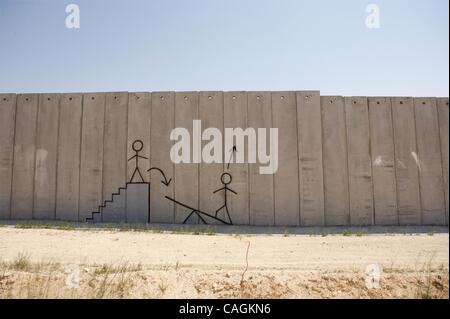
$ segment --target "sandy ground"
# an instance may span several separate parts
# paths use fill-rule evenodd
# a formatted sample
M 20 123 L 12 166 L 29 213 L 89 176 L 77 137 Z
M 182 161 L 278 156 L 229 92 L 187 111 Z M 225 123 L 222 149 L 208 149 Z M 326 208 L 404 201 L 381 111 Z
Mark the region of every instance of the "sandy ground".
M 345 236 L 341 234 L 323 235 L 293 234 L 180 234 L 126 231 L 92 230 L 19 229 L 12 226 L 0 227 L 0 260 L 3 266 L 0 270 L 0 297 L 99 297 L 178 298 L 237 297 L 314 298 L 318 297 L 333 298 L 382 298 L 387 297 L 414 298 L 425 297 L 448 298 L 449 236 L 448 232 L 437 233 L 371 234 Z M 67 288 L 67 264 L 74 264 L 80 267 L 79 288 Z M 27 280 L 44 283 L 48 286 L 44 292 L 36 291 L 36 287 L 27 287 Z M 112 289 L 99 291 L 103 278 L 109 276 Z M 22 255 L 29 265 L 22 268 L 17 261 Z M 379 268 L 379 277 L 369 271 Z M 125 287 L 116 288 L 118 282 Z M 367 286 L 367 279 L 374 284 Z M 45 265 L 37 268 L 31 265 Z

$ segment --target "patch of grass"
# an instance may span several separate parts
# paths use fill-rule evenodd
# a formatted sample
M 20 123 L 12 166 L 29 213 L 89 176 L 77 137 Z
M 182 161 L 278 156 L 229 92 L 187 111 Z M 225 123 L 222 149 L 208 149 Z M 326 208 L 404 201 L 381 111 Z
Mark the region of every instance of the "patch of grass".
M 142 267 L 141 263 L 137 264 L 127 265 L 129 264 L 125 263 L 120 265 L 115 266 L 112 264 L 103 264 L 95 268 L 93 273 L 94 275 L 111 274 L 120 273 L 125 271 L 128 272 L 134 272 L 141 271 Z
M 284 237 L 288 237 L 290 235 L 288 230 L 286 228 L 283 235 Z
M 140 263 L 136 265 L 129 265 L 126 263 L 116 266 L 112 264 L 104 264 L 94 270 L 90 280 L 88 282 L 88 286 L 92 288 L 91 295 L 92 298 L 104 298 L 117 297 L 121 298 L 127 295 L 130 290 L 133 286 L 134 272 L 139 271 L 143 268 Z
M 174 234 L 201 235 L 207 235 L 209 236 L 216 235 L 216 232 L 214 228 L 210 227 L 184 227 L 182 228 L 174 229 L 168 232 L 172 233 L 170 234 Z
M 364 235 L 364 231 L 362 230 L 358 230 L 356 234 L 356 236 L 360 237 Z
M 166 291 L 168 286 L 167 287 L 167 283 L 166 285 L 165 283 L 161 278 L 160 284 L 159 282 L 158 287 L 162 295 L 164 295 Z
M 146 231 L 148 230 L 146 225 L 144 224 L 139 224 L 135 225 L 135 230 L 138 231 Z
M 120 270 L 118 273 L 118 279 L 116 283 L 114 285 L 112 291 L 113 295 L 115 295 L 119 297 L 124 297 L 127 293 L 132 287 L 133 285 L 133 281 L 132 274 L 133 270 L 131 270 L 124 265 Z
M 75 230 L 75 224 L 69 223 L 64 223 L 60 224 L 57 228 L 57 229 L 66 230 Z
M 95 224 L 91 224 L 63 222 L 38 222 L 34 221 L 32 222 L 17 223 L 14 227 L 20 229 L 46 229 L 69 230 L 82 230 L 111 231 L 125 232 L 129 231 L 159 233 L 181 234 L 202 235 L 206 235 L 211 236 L 216 235 L 216 230 L 212 227 L 183 227 L 164 230 L 166 229 L 160 227 L 146 224 L 132 224 L 124 223 L 119 225 L 117 224 L 104 224 L 96 226 Z
M 433 269 L 432 261 L 435 255 L 433 252 L 429 257 L 426 263 L 419 270 L 416 280 L 416 288 L 415 297 L 421 299 L 448 298 L 448 287 L 449 277 L 448 268 L 447 270 L 441 265 Z
M 150 229 L 149 227 L 149 231 L 153 233 L 163 233 L 163 230 L 159 228 L 155 227 L 151 227 Z
M 14 270 L 21 271 L 29 271 L 31 268 L 31 264 L 29 259 L 29 255 L 25 253 L 19 253 L 15 260 L 10 264 L 10 268 Z
M 431 299 L 432 283 L 431 267 L 429 265 L 425 268 L 427 268 L 425 272 L 425 277 L 423 280 L 419 278 L 417 280 L 416 293 L 416 297 L 422 299 Z
M 324 232 L 321 232 L 321 236 L 324 237 L 328 236 L 328 233 Z
M 426 234 L 429 236 L 433 236 L 434 234 L 435 233 L 431 231 Z
M 98 268 L 97 267 L 94 271 L 94 275 L 98 275 L 105 274 L 110 272 L 110 268 L 111 266 L 107 264 L 104 264 Z
M 130 226 L 127 224 L 122 224 L 119 229 L 119 231 L 130 231 Z
M 64 223 L 46 223 L 30 222 L 26 222 L 24 223 L 20 223 L 15 225 L 15 228 L 22 229 L 49 229 L 68 230 L 75 230 L 76 228 L 75 224 L 66 222 Z
M 352 236 L 352 234 L 351 230 L 346 230 L 343 232 L 343 236 Z
M 20 223 L 22 224 L 17 224 L 16 223 L 15 228 L 24 229 L 34 228 L 32 226 L 34 225 L 30 223 Z
M 216 235 L 216 231 L 214 229 L 210 228 L 208 228 L 205 232 L 206 235 L 211 236 Z
M 39 273 L 28 274 L 27 279 L 21 287 L 20 291 L 23 298 L 39 299 L 46 298 L 50 298 L 50 291 L 52 287 L 53 283 L 54 274 L 56 269 L 55 267 L 48 267 L 44 273 Z

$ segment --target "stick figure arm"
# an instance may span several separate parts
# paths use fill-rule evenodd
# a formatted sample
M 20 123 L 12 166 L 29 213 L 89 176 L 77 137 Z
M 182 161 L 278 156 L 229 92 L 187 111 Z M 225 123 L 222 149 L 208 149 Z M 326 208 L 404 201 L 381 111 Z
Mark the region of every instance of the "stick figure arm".
M 140 158 L 147 159 L 149 159 L 147 157 L 139 155 L 134 155 Z
M 237 194 L 238 193 L 233 190 L 229 188 L 227 188 L 227 189 L 237 195 Z
M 133 159 L 137 156 L 139 155 L 135 155 L 131 157 L 127 160 L 129 161 Z
M 215 193 L 224 189 L 226 188 L 224 187 L 221 188 L 214 191 L 212 192 Z

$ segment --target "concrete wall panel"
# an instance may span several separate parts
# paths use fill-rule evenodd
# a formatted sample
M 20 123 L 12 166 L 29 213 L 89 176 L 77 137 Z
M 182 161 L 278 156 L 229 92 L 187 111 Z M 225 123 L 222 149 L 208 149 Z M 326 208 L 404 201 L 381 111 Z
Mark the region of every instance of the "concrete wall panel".
M 175 195 L 177 200 L 190 206 L 195 208 L 199 206 L 198 186 L 199 180 L 199 164 L 192 161 L 193 157 L 193 152 L 192 145 L 191 143 L 190 156 L 190 163 L 180 163 L 175 165 Z M 198 92 L 177 92 L 175 96 L 175 127 L 182 127 L 188 129 L 192 142 L 193 130 L 193 120 L 199 120 L 199 114 L 198 110 L 199 106 L 199 96 Z M 181 223 L 184 221 L 191 211 L 184 207 L 177 205 L 175 207 L 175 223 Z
M 33 204 L 34 184 L 35 153 L 36 147 L 36 127 L 39 95 L 35 94 L 22 94 L 17 96 L 16 121 L 13 172 L 11 208 L 11 219 L 32 219 Z
M 254 164 L 249 164 L 249 189 L 250 225 L 275 225 L 274 190 L 273 186 L 274 180 L 274 175 L 269 174 L 261 175 L 259 171 L 260 166 L 259 162 Z M 261 128 L 265 128 L 267 132 L 272 126 L 271 92 L 248 92 L 248 126 L 256 129 Z M 269 139 L 266 137 L 266 153 L 270 148 Z
M 59 112 L 60 96 L 57 94 L 43 94 L 39 96 L 39 103 L 37 121 L 36 151 L 35 170 L 33 219 L 54 219 L 56 206 L 56 182 L 57 160 L 58 135 L 59 123 Z
M 324 205 L 323 165 L 322 156 L 322 126 L 320 96 L 319 91 L 305 91 L 297 93 L 298 139 L 300 203 L 300 224 L 306 226 L 321 226 L 325 224 Z
M 0 219 L 9 219 L 11 215 L 10 209 L 11 207 L 11 187 L 13 171 L 14 138 L 16 107 L 16 94 L 0 94 L 0 180 L 2 181 L 0 184 Z
M 150 179 L 151 183 L 150 214 L 150 221 L 157 223 L 170 223 L 174 222 L 174 203 L 166 199 L 165 196 L 174 196 L 174 165 L 170 158 L 170 150 L 172 143 L 169 138 L 171 130 L 174 128 L 175 118 L 174 114 L 175 94 L 172 92 L 152 92 L 151 135 L 151 150 L 150 161 L 151 167 L 157 167 L 163 171 L 167 179 L 173 179 L 168 186 L 161 183 L 162 178 L 161 173 L 156 170 L 151 171 Z
M 370 142 L 372 161 L 373 189 L 374 193 L 375 225 L 396 225 L 399 223 L 397 209 L 395 164 L 394 143 L 393 132 L 392 111 L 390 98 L 369 98 Z
M 446 224 L 449 225 L 449 111 L 448 98 L 438 98 L 437 101 L 438 114 L 440 133 L 441 150 L 442 158 L 443 174 L 445 195 L 446 219 Z
M 113 193 L 117 193 L 120 187 L 126 187 L 127 171 L 127 125 L 128 103 L 128 93 L 124 92 L 117 92 L 113 93 L 108 93 L 106 97 L 104 139 L 103 174 L 103 200 L 110 200 Z M 103 220 L 111 220 L 107 215 L 108 211 L 111 211 L 111 218 L 115 219 L 116 212 L 126 212 L 126 203 L 125 196 L 119 196 L 111 206 L 111 210 L 105 210 L 103 216 Z
M 103 190 L 102 182 L 103 178 L 103 152 L 104 148 L 103 144 L 104 134 L 105 110 L 106 94 L 102 93 L 90 93 L 84 95 L 83 100 L 82 138 L 81 145 L 80 182 L 80 197 L 79 220 L 84 221 L 87 217 L 91 217 L 91 213 L 98 210 L 98 207 L 102 204 L 103 196 L 102 192 Z
M 445 209 L 444 182 L 442 174 L 442 166 L 441 147 L 439 133 L 438 115 L 435 98 L 415 98 L 414 100 L 418 154 L 417 158 L 419 165 L 420 189 L 421 193 L 422 213 L 422 224 L 427 225 L 441 225 L 445 223 Z
M 229 186 L 232 189 L 237 193 L 237 195 L 230 193 L 228 197 L 228 205 L 233 224 L 240 225 L 248 225 L 250 216 L 249 213 L 249 176 L 248 178 L 249 165 L 245 159 L 245 163 L 235 163 L 236 159 L 230 150 L 230 146 L 224 146 L 224 161 L 225 171 L 232 175 L 232 181 Z M 224 128 L 241 128 L 245 130 L 248 127 L 247 122 L 247 94 L 244 92 L 228 92 L 224 94 Z M 248 147 L 244 145 L 244 158 L 248 158 L 246 151 Z M 230 161 L 230 157 L 233 157 L 231 162 L 228 167 Z M 249 142 L 246 138 L 245 145 Z M 231 151 L 234 149 L 231 146 Z
M 421 221 L 421 209 L 419 183 L 418 166 L 416 161 L 417 153 L 413 98 L 399 97 L 397 98 L 392 98 L 392 105 L 394 136 L 394 144 L 396 163 L 395 161 L 397 193 L 397 201 L 399 220 L 399 225 L 420 225 Z
M 221 180 L 221 176 L 224 171 L 223 163 L 215 163 L 207 164 L 202 161 L 200 165 L 199 178 L 199 205 L 201 210 L 210 214 L 215 215 L 217 210 L 225 204 L 224 192 L 220 191 L 216 193 L 212 192 L 223 187 Z M 211 127 L 216 128 L 223 132 L 223 109 L 224 107 L 223 92 L 200 92 L 199 99 L 199 111 L 202 127 L 202 131 Z M 217 217 L 222 219 L 228 221 L 225 209 L 223 209 L 217 213 Z M 202 141 L 202 150 L 206 144 L 210 143 L 210 141 Z
M 347 134 L 349 181 L 350 207 L 351 225 L 372 225 L 374 221 L 373 214 L 373 193 L 371 161 L 370 149 L 369 122 L 368 106 L 366 97 L 345 97 L 345 103 Z
M 272 105 L 273 127 L 278 129 L 278 170 L 274 176 L 275 225 L 299 225 L 301 215 L 299 201 L 298 143 L 297 136 L 297 113 L 296 96 L 294 92 L 272 92 Z
M 348 170 L 347 153 L 346 124 L 344 101 L 343 97 L 335 96 L 321 97 L 322 113 L 323 159 L 324 189 L 325 221 L 325 225 L 349 225 L 350 223 Z
M 78 221 L 79 217 L 79 197 L 80 185 L 79 183 L 80 173 L 81 135 L 82 125 L 82 104 L 83 96 L 80 94 L 62 94 L 60 100 L 60 119 L 58 145 L 57 180 L 56 207 L 56 219 L 72 221 Z
M 145 182 L 148 182 L 149 173 L 146 171 L 149 169 L 150 159 L 150 138 L 151 116 L 151 93 L 141 92 L 137 93 L 129 93 L 128 118 L 128 135 L 127 158 L 127 182 L 130 182 L 136 167 L 136 163 L 134 159 L 128 160 L 137 153 L 133 149 L 133 144 L 137 139 L 143 142 L 142 150 L 138 154 L 147 158 L 148 159 L 139 158 L 138 167 L 139 165 L 139 170 Z M 133 178 L 133 182 L 143 182 L 137 171 L 136 172 Z M 138 147 L 139 142 L 134 146 Z

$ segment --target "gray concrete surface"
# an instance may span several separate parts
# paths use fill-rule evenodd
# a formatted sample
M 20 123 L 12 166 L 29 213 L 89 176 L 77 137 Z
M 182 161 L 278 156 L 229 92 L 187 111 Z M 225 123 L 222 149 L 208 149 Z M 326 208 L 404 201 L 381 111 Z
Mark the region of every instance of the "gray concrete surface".
M 39 96 L 39 105 L 37 119 L 36 146 L 36 158 L 35 165 L 34 188 L 33 213 L 33 218 L 38 219 L 51 219 L 55 217 L 56 191 L 57 152 L 58 144 L 59 118 L 60 95 L 56 94 L 44 94 Z
M 111 194 L 117 192 L 120 187 L 125 187 L 127 175 L 127 125 L 128 103 L 128 94 L 123 92 L 117 92 L 113 93 L 108 93 L 106 97 L 104 143 L 103 174 L 103 200 L 111 199 Z M 113 215 L 120 214 L 116 212 L 119 206 L 122 211 L 121 215 L 125 218 L 125 198 L 122 200 L 116 201 L 113 208 Z
M 394 144 L 396 163 L 395 161 L 397 196 L 397 206 L 399 222 L 400 225 L 421 225 L 421 205 L 420 198 L 418 162 L 416 160 L 417 148 L 415 126 L 415 115 L 413 103 L 413 99 L 408 97 L 392 98 L 393 128 L 394 126 Z
M 232 181 L 229 186 L 239 195 L 230 194 L 228 197 L 228 205 L 233 223 L 245 225 L 249 223 L 249 185 L 248 181 L 249 167 L 249 163 L 234 163 L 236 159 L 237 153 L 233 156 L 234 157 L 227 170 L 227 164 L 230 159 L 232 147 L 228 146 L 224 146 L 224 156 L 225 164 L 224 171 L 230 173 L 232 177 Z M 224 128 L 240 128 L 245 129 L 248 127 L 247 120 L 247 94 L 244 92 L 226 92 L 224 95 Z M 248 159 L 248 149 L 245 145 L 243 150 L 238 150 L 243 157 Z M 248 139 L 243 142 L 248 144 Z
M 442 160 L 440 148 L 439 125 L 435 98 L 415 98 L 414 101 L 416 121 L 416 132 L 418 151 L 420 186 L 422 209 L 422 224 L 429 225 L 440 225 L 445 223 L 445 211 L 444 182 L 442 172 Z
M 212 193 L 223 186 L 220 179 L 225 164 L 219 163 L 214 163 L 208 164 L 203 162 L 199 166 L 199 208 L 203 211 L 208 212 L 214 215 L 217 209 L 221 207 L 224 203 L 224 197 L 223 192 Z M 224 119 L 223 114 L 223 92 L 200 92 L 199 99 L 199 113 L 203 132 L 207 128 L 213 127 L 219 129 L 223 133 L 223 124 Z M 202 153 L 204 147 L 210 142 L 208 141 L 202 141 Z
M 150 184 L 146 183 L 132 183 L 127 185 L 125 192 L 126 196 L 126 221 L 129 223 L 147 223 L 149 220 L 149 204 Z
M 449 216 L 449 111 L 448 98 L 438 98 L 437 101 L 438 114 L 440 134 L 441 148 L 443 170 L 444 188 L 445 193 L 446 213 L 446 223 L 448 226 Z
M 151 190 L 135 189 L 125 191 L 104 209 L 105 221 L 142 223 L 148 220 L 148 212 L 152 223 L 182 223 L 190 210 L 164 198 L 168 196 L 213 215 L 224 203 L 223 193 L 212 193 L 223 186 L 219 179 L 223 172 L 229 172 L 234 179 L 229 186 L 239 194 L 229 194 L 227 203 L 233 222 L 240 225 L 278 226 L 435 225 L 448 225 L 448 98 L 367 97 L 321 97 L 318 91 L 278 92 L 127 92 L 71 94 L 1 94 L 0 102 L 0 219 L 83 221 L 122 187 L 126 187 L 135 169 L 135 163 L 127 159 L 135 155 L 131 145 L 138 138 L 145 144 L 140 154 L 150 159 L 138 163 L 145 182 L 152 184 Z M 202 120 L 202 129 L 217 127 L 225 137 L 224 127 L 279 128 L 279 169 L 274 175 L 260 175 L 260 163 L 244 164 L 231 163 L 228 169 L 229 152 L 223 144 L 222 163 L 171 163 L 169 151 L 174 142 L 168 137 L 174 127 L 185 127 L 191 134 L 193 119 Z M 169 181 L 167 186 L 162 183 L 163 177 L 159 171 L 146 172 L 152 166 L 161 168 Z M 208 218 L 208 223 L 218 223 L 214 219 Z
M 374 223 L 378 225 L 397 225 L 399 221 L 398 216 L 396 188 L 394 143 L 393 130 L 391 99 L 378 97 L 369 99 L 370 142 L 373 180 L 374 204 Z
M 249 198 L 250 220 L 250 225 L 274 225 L 275 221 L 274 194 L 274 178 L 272 174 L 261 175 L 259 172 L 259 164 L 249 164 Z M 248 126 L 256 128 L 265 128 L 267 130 L 273 127 L 272 121 L 271 92 L 248 92 Z M 270 149 L 270 141 L 266 137 L 266 151 Z
M 80 196 L 79 221 L 83 221 L 90 216 L 92 211 L 96 211 L 103 199 L 102 191 L 103 185 L 103 158 L 104 134 L 105 112 L 106 95 L 102 93 L 92 93 L 84 95 L 83 112 L 81 152 L 80 175 Z
M 299 168 L 297 130 L 297 115 L 296 94 L 293 92 L 272 92 L 272 124 L 274 128 L 278 128 L 278 159 L 279 163 L 278 170 L 274 176 L 274 192 L 275 214 L 275 225 L 279 226 L 284 225 L 300 225 L 300 221 L 302 214 L 299 203 L 299 187 L 298 174 Z
M 174 179 L 175 195 L 178 200 L 193 207 L 199 207 L 199 163 L 192 163 L 193 153 L 192 148 L 190 151 L 191 163 L 182 163 L 175 165 L 174 169 L 175 171 Z M 199 114 L 198 110 L 199 106 L 199 96 L 198 92 L 177 92 L 175 98 L 175 127 L 181 127 L 186 128 L 189 132 L 192 139 L 192 126 L 193 120 L 199 119 Z M 175 223 L 182 223 L 191 211 L 179 205 L 175 205 Z
M 374 222 L 373 183 L 372 178 L 372 167 L 370 149 L 370 129 L 367 99 L 366 97 L 345 97 L 347 136 L 349 180 L 350 204 L 350 221 L 352 225 L 372 225 Z
M 170 149 L 172 142 L 169 138 L 171 130 L 174 128 L 175 121 L 174 108 L 175 101 L 174 92 L 157 92 L 152 93 L 151 134 L 151 144 L 150 167 L 158 167 L 163 170 L 168 178 L 173 178 L 174 174 L 174 165 L 170 159 Z M 174 206 L 173 202 L 167 201 L 163 196 L 174 196 L 174 181 L 172 180 L 170 184 L 166 186 L 161 183 L 162 177 L 158 171 L 152 170 L 149 179 L 154 186 L 150 195 L 150 222 L 170 223 L 174 222 Z
M 323 170 L 322 141 L 322 124 L 321 111 L 320 92 L 316 91 L 305 91 L 303 92 L 297 92 L 298 145 L 300 208 L 301 225 L 310 226 L 324 225 L 325 221 L 324 204 Z
M 349 197 L 348 164 L 347 157 L 346 120 L 345 115 L 344 98 L 337 96 L 321 97 L 322 119 L 322 132 L 324 191 L 325 225 L 350 225 Z
M 0 184 L 0 219 L 7 219 L 11 217 L 10 207 L 11 209 L 11 188 L 14 147 L 15 116 L 16 116 L 16 94 L 0 94 L 0 180 L 2 181 Z
M 11 218 L 18 219 L 31 219 L 33 210 L 34 176 L 36 149 L 35 139 L 36 137 L 36 126 L 38 106 L 38 100 L 39 98 L 37 94 L 25 94 L 17 96 L 16 116 L 16 120 L 14 140 L 14 151 L 13 174 L 11 198 Z
M 60 119 L 58 143 L 57 181 L 56 204 L 56 219 L 74 221 L 78 221 L 79 217 L 79 193 L 80 189 L 79 178 L 81 143 L 82 108 L 83 98 L 82 94 L 62 94 L 60 102 Z

